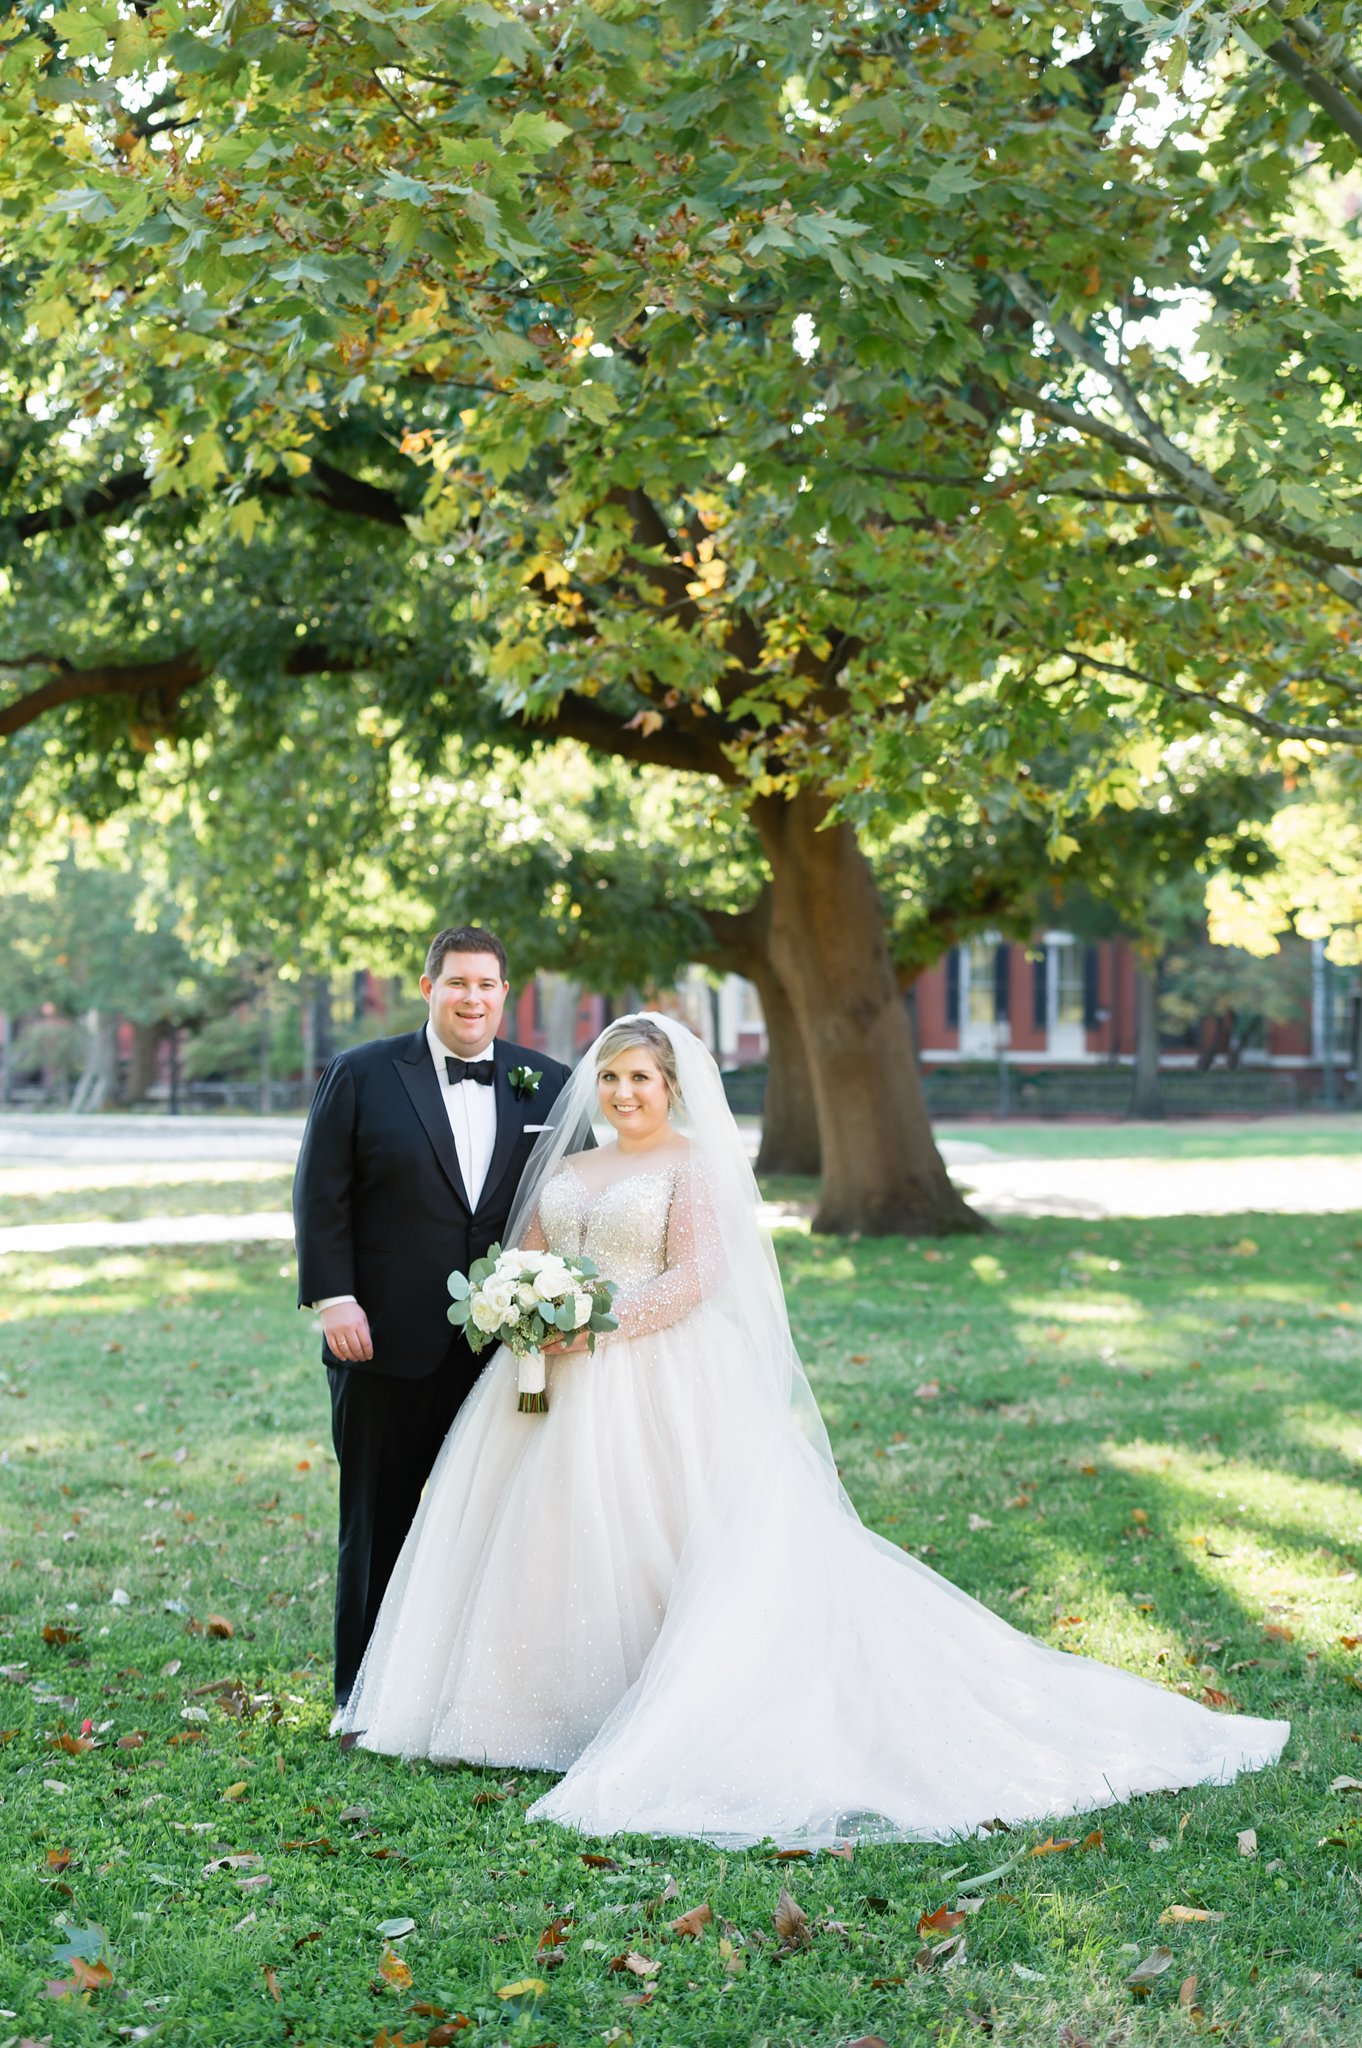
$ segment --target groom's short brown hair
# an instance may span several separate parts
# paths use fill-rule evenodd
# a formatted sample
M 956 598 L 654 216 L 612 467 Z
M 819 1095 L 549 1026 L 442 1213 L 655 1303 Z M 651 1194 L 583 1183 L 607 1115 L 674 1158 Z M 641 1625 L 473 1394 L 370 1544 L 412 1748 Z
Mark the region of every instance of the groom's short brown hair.
M 494 934 L 477 927 L 452 927 L 441 930 L 432 941 L 426 957 L 425 975 L 433 981 L 438 979 L 446 955 L 450 952 L 491 955 L 497 958 L 503 983 L 509 979 L 508 957 L 504 945 Z

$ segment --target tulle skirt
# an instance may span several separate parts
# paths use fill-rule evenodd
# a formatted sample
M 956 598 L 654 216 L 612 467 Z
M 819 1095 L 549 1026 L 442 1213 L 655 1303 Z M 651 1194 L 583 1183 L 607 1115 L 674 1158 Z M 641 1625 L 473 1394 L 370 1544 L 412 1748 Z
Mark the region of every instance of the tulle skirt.
M 992 1820 L 1035 1822 L 1190 1783 L 1219 1782 L 1277 1760 L 1289 1724 L 1221 1714 L 1133 1675 L 1041 1645 L 859 1523 L 826 1460 L 743 1367 L 736 1329 L 709 1306 L 663 1332 L 549 1363 L 547 1415 L 517 1413 L 515 1360 L 498 1350 L 452 1425 L 396 1569 L 344 1721 L 376 1752 L 563 1772 L 529 1812 L 598 1836 L 631 1830 L 743 1846 L 763 1839 L 809 1847 L 855 1839 L 950 1839 Z

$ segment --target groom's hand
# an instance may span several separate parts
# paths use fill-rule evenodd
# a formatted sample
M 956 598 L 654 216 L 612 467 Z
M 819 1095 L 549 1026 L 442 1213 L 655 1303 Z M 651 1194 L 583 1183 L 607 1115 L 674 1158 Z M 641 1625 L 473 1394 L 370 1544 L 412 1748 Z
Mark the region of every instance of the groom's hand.
M 347 1362 L 365 1362 L 373 1359 L 373 1348 L 368 1318 L 357 1302 L 344 1302 L 329 1306 L 321 1311 L 321 1322 L 326 1342 L 334 1357 Z

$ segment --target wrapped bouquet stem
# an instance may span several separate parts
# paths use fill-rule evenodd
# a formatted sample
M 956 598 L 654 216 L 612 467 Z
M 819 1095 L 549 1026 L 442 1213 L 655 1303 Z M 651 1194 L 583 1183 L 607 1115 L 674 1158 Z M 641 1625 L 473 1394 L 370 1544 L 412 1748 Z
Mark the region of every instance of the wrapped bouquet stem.
M 610 1310 L 616 1286 L 600 1277 L 594 1264 L 584 1257 L 568 1260 L 548 1251 L 505 1250 L 493 1244 L 485 1256 L 473 1263 L 467 1275 L 452 1273 L 446 1282 L 452 1299 L 447 1313 L 450 1322 L 463 1329 L 471 1349 L 476 1353 L 495 1341 L 506 1345 L 518 1359 L 518 1409 L 526 1413 L 544 1413 L 548 1408 L 544 1346 L 585 1331 L 588 1351 L 594 1351 L 597 1336 L 619 1327 Z

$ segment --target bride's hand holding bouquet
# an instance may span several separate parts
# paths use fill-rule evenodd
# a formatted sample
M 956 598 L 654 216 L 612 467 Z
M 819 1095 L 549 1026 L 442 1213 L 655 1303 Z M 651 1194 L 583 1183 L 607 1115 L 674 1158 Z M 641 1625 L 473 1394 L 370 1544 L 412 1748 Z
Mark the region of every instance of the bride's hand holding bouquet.
M 529 1414 L 548 1410 L 544 1353 L 594 1352 L 596 1337 L 619 1327 L 610 1310 L 616 1286 L 600 1277 L 594 1263 L 581 1256 L 569 1261 L 547 1250 L 505 1250 L 494 1244 L 485 1256 L 473 1263 L 467 1276 L 452 1272 L 446 1281 L 452 1299 L 447 1318 L 463 1330 L 470 1347 L 476 1354 L 495 1341 L 506 1345 L 519 1360 L 517 1409 Z

